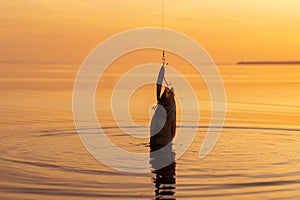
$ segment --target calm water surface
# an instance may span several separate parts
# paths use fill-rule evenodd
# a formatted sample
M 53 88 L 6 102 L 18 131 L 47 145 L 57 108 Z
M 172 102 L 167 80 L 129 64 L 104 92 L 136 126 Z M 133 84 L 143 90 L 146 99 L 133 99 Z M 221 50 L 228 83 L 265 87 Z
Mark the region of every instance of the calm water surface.
M 148 173 L 136 174 L 116 171 L 102 164 L 90 155 L 82 144 L 76 131 L 72 116 L 72 88 L 78 66 L 62 64 L 9 64 L 1 63 L 0 68 L 1 72 L 0 87 L 1 98 L 0 103 L 0 155 L 0 199 L 153 199 L 157 198 L 182 199 L 300 199 L 300 193 L 300 89 L 300 65 L 258 65 L 225 65 L 220 67 L 227 94 L 227 119 L 220 139 L 212 152 L 205 159 L 198 160 L 198 152 L 208 127 L 210 114 L 208 93 L 202 82 L 194 80 L 199 92 L 198 98 L 202 115 L 194 142 L 185 154 L 173 164 L 155 174 L 150 168 Z M 110 139 L 123 148 L 135 152 L 149 152 L 148 139 L 129 138 L 116 127 L 107 106 L 97 106 L 97 115 Z M 131 104 L 130 111 L 134 120 L 141 126 L 133 127 L 133 131 L 142 132 L 149 121 L 148 108 L 156 101 L 152 85 L 139 90 L 134 97 L 137 103 Z M 109 91 L 99 88 L 96 97 L 96 105 L 104 105 L 108 101 Z M 183 132 L 188 134 L 189 126 Z

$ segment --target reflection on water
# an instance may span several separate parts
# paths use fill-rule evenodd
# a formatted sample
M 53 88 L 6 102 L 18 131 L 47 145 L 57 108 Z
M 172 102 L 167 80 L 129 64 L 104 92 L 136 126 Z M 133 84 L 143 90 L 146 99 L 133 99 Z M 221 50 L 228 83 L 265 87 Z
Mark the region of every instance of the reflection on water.
M 175 179 L 176 171 L 176 162 L 174 161 L 172 163 L 160 169 L 154 170 L 151 172 L 156 175 L 153 178 L 153 182 L 155 186 L 155 200 L 168 199 L 177 199 L 174 197 L 176 186 L 176 177 Z M 166 146 L 168 148 L 167 151 L 166 151 L 163 156 L 155 156 L 152 154 L 150 154 L 150 162 L 152 166 L 152 168 L 155 168 L 157 162 L 165 162 L 162 160 L 169 160 L 169 159 L 173 160 L 175 159 L 175 153 L 172 149 L 172 145 Z M 151 152 L 161 148 L 161 146 L 157 146 L 152 144 L 153 145 L 150 145 Z
M 153 180 L 153 182 L 155 185 L 155 198 L 156 200 L 165 199 L 177 199 L 174 197 L 176 186 L 176 177 L 175 179 L 176 164 L 174 161 L 173 163 L 159 170 L 154 170 L 156 171 L 152 172 L 156 174 L 156 176 Z

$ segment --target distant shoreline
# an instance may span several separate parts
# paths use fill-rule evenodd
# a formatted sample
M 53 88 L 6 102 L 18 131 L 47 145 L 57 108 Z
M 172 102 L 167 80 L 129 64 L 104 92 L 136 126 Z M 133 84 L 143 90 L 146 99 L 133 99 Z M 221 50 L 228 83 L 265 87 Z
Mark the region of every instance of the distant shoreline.
M 277 65 L 276 64 L 280 65 L 284 64 L 289 65 L 300 64 L 300 61 L 241 61 L 236 64 L 241 65 L 245 65 L 254 64 L 258 65 L 265 64 L 273 64 Z

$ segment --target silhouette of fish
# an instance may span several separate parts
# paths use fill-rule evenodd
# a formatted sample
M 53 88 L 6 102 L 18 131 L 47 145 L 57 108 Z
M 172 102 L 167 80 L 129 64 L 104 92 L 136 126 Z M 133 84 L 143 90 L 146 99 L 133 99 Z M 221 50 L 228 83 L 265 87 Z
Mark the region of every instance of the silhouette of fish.
M 166 87 L 162 95 L 160 95 L 162 86 L 162 82 L 164 77 L 164 66 L 162 66 L 159 73 L 158 78 L 156 85 L 157 86 L 156 97 L 158 102 L 156 108 L 155 112 L 151 121 L 150 132 L 151 136 L 150 137 L 150 146 L 158 146 L 162 147 L 166 145 L 172 141 L 175 136 L 176 130 L 176 107 L 173 88 Z

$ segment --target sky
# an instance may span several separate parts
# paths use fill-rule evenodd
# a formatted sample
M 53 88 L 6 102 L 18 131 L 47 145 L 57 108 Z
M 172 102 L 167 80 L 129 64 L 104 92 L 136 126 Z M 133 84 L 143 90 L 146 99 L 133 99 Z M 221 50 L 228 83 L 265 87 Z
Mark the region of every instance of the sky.
M 28 0 L 8 1 L 0 0 L 0 62 L 46 62 L 69 63 L 81 63 L 91 50 L 97 45 L 109 37 L 122 31 L 143 27 L 162 27 L 162 0 L 147 1 L 135 0 L 116 0 L 112 1 L 92 0 Z M 178 0 L 165 0 L 165 27 L 181 32 L 191 37 L 204 47 L 217 63 L 234 63 L 240 61 L 259 61 L 272 60 L 277 61 L 300 60 L 300 1 L 296 0 L 192 0 L 185 1 Z

